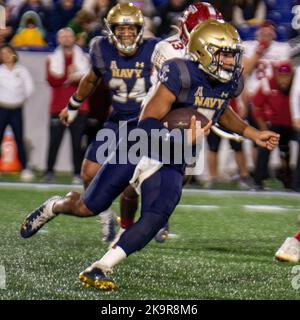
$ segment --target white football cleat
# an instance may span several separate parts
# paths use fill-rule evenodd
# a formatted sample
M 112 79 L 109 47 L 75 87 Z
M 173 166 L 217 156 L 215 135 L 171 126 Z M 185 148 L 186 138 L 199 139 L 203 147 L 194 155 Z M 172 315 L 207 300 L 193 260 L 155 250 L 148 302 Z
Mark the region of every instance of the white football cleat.
M 279 261 L 294 263 L 298 262 L 300 258 L 300 243 L 297 239 L 293 237 L 288 237 L 285 241 L 275 254 L 275 259 Z
M 28 238 L 32 236 L 42 228 L 44 224 L 45 224 L 58 215 L 53 212 L 53 206 L 55 202 L 63 198 L 59 196 L 55 196 L 45 201 L 41 206 L 34 210 L 27 216 L 22 225 L 20 233 L 23 238 Z

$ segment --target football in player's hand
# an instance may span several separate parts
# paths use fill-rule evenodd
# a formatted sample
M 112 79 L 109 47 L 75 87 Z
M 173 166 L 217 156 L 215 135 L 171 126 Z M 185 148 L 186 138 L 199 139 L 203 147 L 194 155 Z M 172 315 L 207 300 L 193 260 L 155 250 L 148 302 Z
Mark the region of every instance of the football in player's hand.
M 205 116 L 196 110 L 191 108 L 179 108 L 171 111 L 161 120 L 162 124 L 166 127 L 171 130 L 175 128 L 184 129 L 188 129 L 190 126 L 191 117 L 194 115 L 196 116 L 196 121 L 200 121 L 201 123 L 201 127 L 203 128 L 209 121 L 209 119 Z

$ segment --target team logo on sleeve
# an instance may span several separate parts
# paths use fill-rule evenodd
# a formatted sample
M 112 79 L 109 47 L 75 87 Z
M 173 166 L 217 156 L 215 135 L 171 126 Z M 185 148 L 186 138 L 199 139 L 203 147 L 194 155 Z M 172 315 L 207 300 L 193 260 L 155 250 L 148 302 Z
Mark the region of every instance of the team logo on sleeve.
M 168 74 L 170 70 L 169 68 L 169 65 L 164 65 L 160 71 L 159 74 L 159 76 L 158 76 L 161 83 L 167 82 L 168 81 L 168 77 L 167 73 Z
M 144 62 L 136 62 L 136 68 L 144 68 L 145 64 L 144 66 Z

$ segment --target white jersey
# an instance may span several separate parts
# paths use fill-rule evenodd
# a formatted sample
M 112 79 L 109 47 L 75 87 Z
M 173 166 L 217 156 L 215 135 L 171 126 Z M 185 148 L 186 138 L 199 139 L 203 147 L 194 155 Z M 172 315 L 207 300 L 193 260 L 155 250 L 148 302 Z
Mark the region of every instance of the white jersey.
M 158 79 L 158 74 L 164 62 L 171 59 L 176 58 L 184 58 L 186 54 L 186 47 L 180 38 L 179 33 L 160 41 L 156 44 L 154 50 L 152 54 L 151 60 L 153 67 L 151 78 L 152 87 L 150 89 L 147 95 L 142 104 L 143 107 L 150 99 L 154 93 L 157 86 L 159 82 Z
M 153 74 L 151 80 L 152 84 L 154 85 L 157 83 L 158 79 L 157 75 L 162 66 L 165 61 L 175 58 L 184 58 L 184 57 L 186 53 L 186 47 L 180 38 L 179 34 L 176 34 L 172 36 L 158 42 L 155 47 L 152 56 L 151 60 L 154 67 Z
M 289 59 L 291 49 L 289 44 L 283 42 L 273 41 L 269 48 L 266 51 L 262 57 L 257 64 L 256 68 L 252 72 L 247 79 L 245 83 L 245 87 L 248 91 L 250 95 L 253 95 L 261 84 L 261 80 L 267 77 L 271 77 L 273 73 L 272 65 L 275 62 L 281 61 Z M 258 45 L 258 41 L 244 41 L 243 44 L 245 52 L 245 55 L 250 57 L 254 54 L 256 49 Z

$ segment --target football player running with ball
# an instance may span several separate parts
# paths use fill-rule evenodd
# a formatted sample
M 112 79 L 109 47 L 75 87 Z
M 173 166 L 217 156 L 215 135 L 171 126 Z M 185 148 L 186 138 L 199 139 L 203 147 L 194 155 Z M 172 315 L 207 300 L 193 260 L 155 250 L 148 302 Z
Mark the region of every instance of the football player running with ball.
M 188 145 L 194 144 L 199 136 L 208 133 L 210 126 L 218 121 L 223 127 L 254 141 L 260 146 L 272 150 L 278 145 L 279 135 L 270 131 L 259 131 L 245 123 L 229 106 L 230 99 L 239 95 L 243 87 L 241 81 L 241 60 L 242 56 L 241 41 L 238 33 L 234 27 L 227 23 L 213 20 L 207 20 L 198 26 L 191 32 L 188 50 L 191 60 L 175 59 L 166 62 L 163 66 L 159 76 L 160 80 L 152 97 L 146 104 L 139 119 L 138 128 L 147 134 L 150 144 L 153 139 L 157 139 L 157 135 L 153 134 L 153 129 L 163 129 L 167 138 L 170 134 L 160 121 L 171 111 L 175 103 L 183 103 L 185 108 L 192 108 L 198 111 L 210 109 L 210 122 L 202 129 L 197 128 L 195 117 L 191 117 L 192 140 L 186 141 Z M 102 290 L 111 290 L 117 287 L 116 283 L 106 276 L 113 267 L 130 255 L 146 246 L 158 231 L 165 225 L 181 198 L 183 176 L 186 165 L 184 161 L 179 164 L 171 163 L 167 164 L 162 163 L 141 183 L 141 216 L 133 225 L 122 234 L 116 245 L 112 248 L 99 260 L 79 274 L 83 284 L 92 286 Z M 74 192 L 72 197 L 68 196 L 43 204 L 31 214 L 43 217 L 60 213 L 71 214 L 80 213 L 84 215 L 95 215 L 108 209 L 112 202 L 128 185 L 139 165 L 129 164 L 114 164 L 106 163 L 97 174 L 86 191 L 82 195 Z M 145 158 L 154 156 L 146 153 Z M 163 137 L 162 142 L 169 140 Z
M 191 5 L 183 12 L 180 18 L 180 25 L 178 33 L 158 42 L 155 47 L 151 59 L 154 68 L 151 78 L 152 86 L 143 104 L 151 97 L 152 93 L 155 89 L 158 82 L 158 73 L 165 61 L 176 58 L 184 58 L 186 55 L 188 41 L 191 31 L 199 24 L 209 19 L 223 20 L 222 14 L 210 4 L 205 2 L 199 2 Z M 121 209 L 120 214 L 120 228 L 114 240 L 111 242 L 110 247 L 113 247 L 117 242 L 124 231 L 133 224 L 137 207 L 131 205 L 133 197 L 136 194 L 132 188 L 127 188 L 120 198 Z M 167 239 L 169 231 L 169 225 L 168 223 L 155 235 L 154 239 L 158 242 L 163 242 Z

